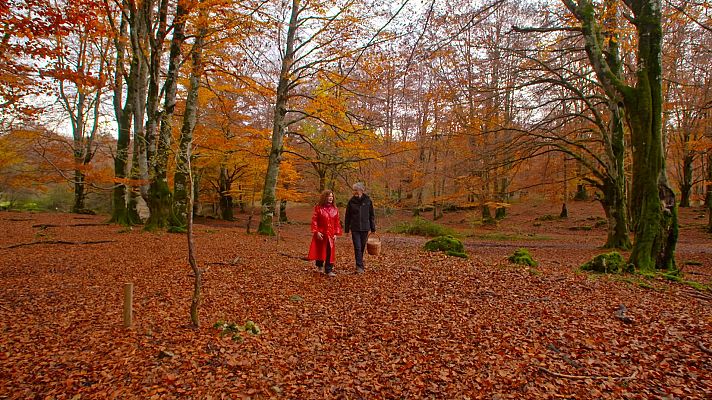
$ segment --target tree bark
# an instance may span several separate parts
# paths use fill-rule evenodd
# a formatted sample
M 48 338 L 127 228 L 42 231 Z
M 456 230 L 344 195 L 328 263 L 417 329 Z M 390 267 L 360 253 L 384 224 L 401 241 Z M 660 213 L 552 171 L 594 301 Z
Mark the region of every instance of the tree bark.
M 222 164 L 220 168 L 220 173 L 218 185 L 220 204 L 220 208 L 222 219 L 230 221 L 234 219 L 233 202 L 233 198 L 231 192 L 231 179 L 229 178 L 226 165 Z
M 282 154 L 286 123 L 287 104 L 289 96 L 289 91 L 291 82 L 290 75 L 294 61 L 294 43 L 298 26 L 298 18 L 300 11 L 300 0 L 292 0 L 292 7 L 286 42 L 286 49 L 283 55 L 276 97 L 273 121 L 272 141 L 267 170 L 265 178 L 261 206 L 260 223 L 258 229 L 258 234 L 275 236 L 273 221 L 276 205 L 276 190 Z
M 618 77 L 604 57 L 602 29 L 596 20 L 594 5 L 590 0 L 561 0 L 582 23 L 586 51 L 593 67 L 609 98 L 620 99 L 626 110 L 626 118 L 631 131 L 633 151 L 631 206 L 635 230 L 635 240 L 629 261 L 642 271 L 674 268 L 674 251 L 677 240 L 677 211 L 674 194 L 667 183 L 662 138 L 662 39 L 661 0 L 624 0 L 633 13 L 638 36 L 636 84 L 632 88 Z
M 151 166 L 152 170 L 148 204 L 152 214 L 147 222 L 147 228 L 162 228 L 170 226 L 181 228 L 185 226 L 187 209 L 185 198 L 178 202 L 180 209 L 177 213 L 173 211 L 174 200 L 167 178 L 168 161 L 171 152 L 172 132 L 172 121 L 175 109 L 177 93 L 177 82 L 182 53 L 181 47 L 185 39 L 185 20 L 191 10 L 186 7 L 186 2 L 181 0 L 177 4 L 173 25 L 173 34 L 170 47 L 168 70 L 165 84 L 164 109 L 160 116 L 160 129 L 157 139 L 155 154 Z M 195 110 L 192 110 L 193 115 L 189 116 L 188 104 L 186 104 L 186 112 L 181 133 L 181 143 L 185 134 L 186 123 L 190 124 L 192 119 L 192 126 L 188 127 L 191 136 L 188 140 L 192 140 L 192 131 L 195 124 Z M 192 103 L 197 103 L 197 87 L 195 95 Z M 177 169 L 185 168 L 185 164 L 177 165 Z M 200 69 L 200 55 L 198 55 L 198 66 Z M 193 76 L 191 72 L 191 90 L 193 90 L 192 83 Z M 191 56 L 195 57 L 196 49 Z M 182 150 L 179 154 L 186 154 Z M 188 97 L 192 96 L 189 90 Z M 196 108 L 197 104 L 192 104 Z
M 116 65 L 114 81 L 114 94 L 113 99 L 114 111 L 117 119 L 118 131 L 116 154 L 114 161 L 114 168 L 115 184 L 112 195 L 112 215 L 110 221 L 123 225 L 133 225 L 140 221 L 133 219 L 128 209 L 128 187 L 125 182 L 128 174 L 130 140 L 131 136 L 131 127 L 137 90 L 140 62 L 138 53 L 132 55 L 129 73 L 126 83 L 126 100 L 122 107 L 125 50 L 124 39 L 127 35 L 129 24 L 134 25 L 122 14 L 119 31 L 119 37 L 116 41 Z M 125 11 L 128 6 L 126 1 L 122 5 Z
M 693 173 L 694 153 L 685 147 L 682 163 L 683 163 L 682 170 L 682 182 L 680 182 L 680 200 L 679 207 L 690 207 L 690 198 L 692 193 L 693 181 Z M 688 146 L 687 142 L 683 145 L 686 147 Z

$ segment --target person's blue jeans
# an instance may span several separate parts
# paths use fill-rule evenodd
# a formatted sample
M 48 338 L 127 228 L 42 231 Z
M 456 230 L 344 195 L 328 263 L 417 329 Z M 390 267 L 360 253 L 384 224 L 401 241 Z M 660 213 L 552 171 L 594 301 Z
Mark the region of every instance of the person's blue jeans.
M 357 268 L 363 269 L 364 267 L 363 257 L 366 247 L 369 231 L 351 231 L 352 240 L 354 249 L 355 257 L 356 264 Z

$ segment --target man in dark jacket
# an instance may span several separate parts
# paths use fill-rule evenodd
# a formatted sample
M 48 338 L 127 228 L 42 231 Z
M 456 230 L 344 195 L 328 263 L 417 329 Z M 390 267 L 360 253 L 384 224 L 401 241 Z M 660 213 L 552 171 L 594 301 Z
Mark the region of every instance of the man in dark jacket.
M 353 196 L 349 201 L 346 207 L 345 216 L 345 223 L 344 225 L 346 233 L 351 232 L 355 255 L 357 273 L 364 273 L 364 268 L 363 257 L 367 242 L 369 232 L 375 232 L 376 230 L 373 204 L 369 196 L 365 194 L 365 188 L 364 184 L 359 182 L 353 185 Z

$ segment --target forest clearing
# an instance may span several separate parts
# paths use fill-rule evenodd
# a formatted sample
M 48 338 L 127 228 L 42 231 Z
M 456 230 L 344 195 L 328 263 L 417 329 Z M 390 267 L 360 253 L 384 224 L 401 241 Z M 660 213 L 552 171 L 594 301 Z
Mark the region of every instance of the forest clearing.
M 712 2 L 676 0 L 9 0 L 0 2 L 0 296 L 0 399 L 561 399 L 712 399 L 712 68 Z
M 637 274 L 603 275 L 579 271 L 580 264 L 604 251 L 605 226 L 583 231 L 576 227 L 592 226 L 601 212 L 596 202 L 573 202 L 568 220 L 548 221 L 542 217 L 557 212 L 559 206 L 515 204 L 497 227 L 474 226 L 461 232 L 469 259 L 422 251 L 425 238 L 388 233 L 386 229 L 411 215 L 379 216 L 384 253 L 366 258 L 366 274 L 355 275 L 350 239 L 337 238 L 336 278 L 317 273 L 313 264 L 301 259 L 308 249 L 310 205 L 290 207 L 291 223 L 279 226 L 279 238 L 245 234 L 245 214 L 235 222 L 201 219 L 195 222 L 196 257 L 204 272 L 200 329 L 190 327 L 189 309 L 192 284 L 184 234 L 157 233 L 105 224 L 107 217 L 46 213 L 0 212 L 0 286 L 0 398 L 108 399 L 113 398 L 345 398 L 514 398 L 628 398 L 703 399 L 712 397 L 712 238 L 704 230 L 703 209 L 685 209 L 681 214 L 681 229 L 677 257 L 685 278 L 708 286 L 705 290 L 661 277 L 647 278 Z M 122 292 L 125 281 L 134 283 L 134 326 L 128 330 L 122 327 Z M 241 325 L 250 319 L 258 328 L 259 334 L 242 331 L 239 339 L 212 326 L 219 321 Z M 509 263 L 506 258 L 520 246 L 529 249 L 539 264 L 535 268 Z M 462 226 L 470 212 L 446 213 L 445 225 Z M 621 304 L 627 309 L 626 321 L 615 316 Z

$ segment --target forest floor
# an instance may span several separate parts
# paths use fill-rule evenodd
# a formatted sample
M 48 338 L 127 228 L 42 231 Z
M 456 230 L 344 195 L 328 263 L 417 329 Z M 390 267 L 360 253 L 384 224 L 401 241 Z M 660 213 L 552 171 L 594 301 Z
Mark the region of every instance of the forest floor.
M 579 266 L 601 250 L 606 234 L 597 202 L 570 203 L 568 220 L 537 221 L 538 216 L 558 215 L 560 204 L 515 204 L 496 227 L 478 226 L 474 212 L 447 213 L 441 223 L 458 228 L 465 239 L 469 260 L 421 251 L 425 238 L 389 234 L 385 228 L 411 216 L 405 212 L 378 218 L 383 254 L 366 258 L 366 274 L 354 274 L 352 247 L 347 237 L 337 239 L 336 278 L 318 274 L 312 264 L 304 260 L 309 242 L 309 206 L 296 206 L 290 210 L 291 223 L 280 226 L 278 239 L 246 234 L 244 214 L 235 222 L 200 219 L 195 227 L 198 262 L 205 269 L 199 330 L 188 327 L 193 278 L 187 262 L 186 236 L 104 224 L 107 216 L 0 212 L 0 306 L 0 399 L 140 399 L 161 398 L 228 399 L 246 398 L 443 399 L 599 399 L 712 399 L 712 291 L 686 283 L 637 275 L 607 276 L 579 272 Z M 712 236 L 702 231 L 706 220 L 701 209 L 682 209 L 677 261 L 687 280 L 712 285 Z M 122 328 L 123 283 L 134 283 L 134 328 Z M 257 335 L 241 331 L 241 341 L 212 327 L 219 320 L 243 325 L 249 319 L 262 331 Z M 511 265 L 506 259 L 518 247 L 527 247 L 539 264 L 536 268 Z M 627 308 L 628 324 L 615 316 L 621 304 Z

